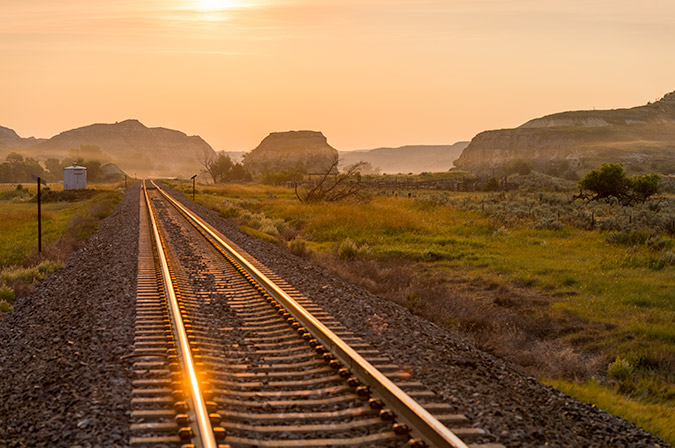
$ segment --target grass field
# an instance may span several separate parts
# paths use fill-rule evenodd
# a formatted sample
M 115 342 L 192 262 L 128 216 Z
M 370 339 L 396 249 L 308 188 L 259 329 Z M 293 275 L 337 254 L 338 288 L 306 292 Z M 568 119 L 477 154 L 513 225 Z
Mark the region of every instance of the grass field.
M 29 186 L 18 189 L 14 186 L 0 186 L 0 234 L 0 311 L 12 311 L 11 303 L 16 297 L 31 292 L 33 284 L 43 279 L 61 267 L 71 252 L 75 249 L 98 228 L 99 221 L 111 213 L 121 198 L 121 194 L 113 185 L 66 195 L 68 201 L 60 201 L 62 194 L 58 185 L 48 189 L 44 197 L 54 202 L 46 202 L 41 205 L 42 225 L 42 253 L 38 253 L 37 214 L 37 203 L 31 201 L 36 192 L 35 186 Z
M 509 209 L 516 206 L 513 198 L 493 206 L 502 216 L 476 206 L 487 199 L 483 193 L 452 193 L 449 201 L 440 202 L 421 198 L 375 197 L 365 203 L 352 202 L 300 204 L 288 188 L 236 185 L 201 188 L 196 200 L 237 221 L 247 232 L 309 254 L 329 269 L 446 326 L 458 328 L 473 337 L 485 349 L 517 363 L 569 393 L 636 422 L 674 443 L 673 433 L 664 429 L 675 427 L 675 267 L 672 236 L 661 232 L 659 224 L 668 220 L 672 209 L 644 213 L 650 227 L 638 244 L 616 244 L 620 231 L 579 228 L 566 222 L 584 214 L 562 202 L 556 217 L 555 207 L 545 204 L 557 225 L 539 225 L 543 217 L 510 219 Z M 608 375 L 608 366 L 619 356 L 623 359 L 630 374 L 621 376 Z M 500 327 L 501 342 L 483 335 Z M 612 217 L 607 210 L 596 212 L 621 224 L 624 215 Z M 619 396 L 621 405 L 609 405 Z M 650 418 L 636 417 L 648 411 Z M 407 283 L 396 278 L 408 275 Z M 458 206 L 470 202 L 475 206 Z

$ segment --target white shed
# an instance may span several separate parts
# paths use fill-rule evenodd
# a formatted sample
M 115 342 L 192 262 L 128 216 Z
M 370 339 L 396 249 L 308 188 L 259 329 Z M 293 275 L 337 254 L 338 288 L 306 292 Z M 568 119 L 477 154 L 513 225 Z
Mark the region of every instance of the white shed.
M 73 165 L 64 168 L 64 181 L 63 188 L 64 190 L 79 189 L 86 189 L 86 179 L 87 171 L 86 167 L 78 166 L 74 163 Z

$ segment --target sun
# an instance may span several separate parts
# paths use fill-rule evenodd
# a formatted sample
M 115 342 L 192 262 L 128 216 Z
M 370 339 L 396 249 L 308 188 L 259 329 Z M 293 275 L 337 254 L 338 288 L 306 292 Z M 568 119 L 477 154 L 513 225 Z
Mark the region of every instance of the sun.
M 213 11 L 222 10 L 230 8 L 242 6 L 242 0 L 193 0 L 196 9 L 204 11 Z

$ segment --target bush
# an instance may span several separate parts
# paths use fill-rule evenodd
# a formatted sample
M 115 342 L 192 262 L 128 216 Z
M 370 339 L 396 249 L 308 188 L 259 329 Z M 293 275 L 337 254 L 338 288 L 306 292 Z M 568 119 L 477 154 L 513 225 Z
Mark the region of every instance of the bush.
M 15 294 L 13 289 L 5 285 L 3 285 L 0 289 L 0 301 L 4 301 L 9 303 L 13 302 L 15 298 Z
M 0 300 L 0 313 L 8 312 L 13 311 L 13 306 L 6 301 L 4 300 Z
M 338 257 L 342 259 L 352 259 L 366 254 L 370 252 L 370 251 L 367 245 L 359 245 L 353 241 L 349 238 L 347 238 L 341 242 L 338 248 Z
M 617 381 L 621 381 L 621 382 L 629 380 L 631 378 L 633 371 L 633 367 L 627 359 L 623 359 L 619 356 L 617 356 L 614 362 L 610 363 L 608 367 L 608 377 Z
M 486 183 L 483 188 L 483 190 L 489 192 L 493 191 L 497 191 L 501 189 L 501 187 L 498 181 L 494 178 L 490 178 Z
M 289 252 L 297 256 L 302 257 L 306 257 L 309 253 L 306 242 L 301 239 L 296 239 L 289 241 L 288 246 Z
M 345 238 L 340 244 L 338 248 L 338 257 L 342 259 L 350 259 L 355 258 L 359 251 L 357 244 L 349 238 Z
M 4 283 L 10 283 L 33 284 L 38 282 L 44 279 L 51 274 L 62 267 L 61 263 L 47 260 L 34 267 L 26 268 L 22 268 L 18 267 L 5 270 L 0 274 L 0 277 Z
M 651 236 L 650 233 L 644 231 L 628 230 L 617 232 L 611 232 L 606 235 L 605 239 L 607 243 L 618 245 L 632 246 L 644 244 L 649 240 Z

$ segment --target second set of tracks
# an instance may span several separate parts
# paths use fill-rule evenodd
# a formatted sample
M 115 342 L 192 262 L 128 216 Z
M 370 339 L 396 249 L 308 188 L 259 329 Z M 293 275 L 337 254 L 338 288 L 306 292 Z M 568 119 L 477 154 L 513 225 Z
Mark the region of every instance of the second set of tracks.
M 446 447 L 488 446 L 466 444 L 480 442 L 484 433 L 418 383 L 409 380 L 409 374 L 321 309 L 174 199 L 152 182 L 145 182 L 141 194 L 141 234 L 139 240 L 139 263 L 133 398 L 132 403 L 132 446 L 165 447 L 317 447 L 321 446 Z

